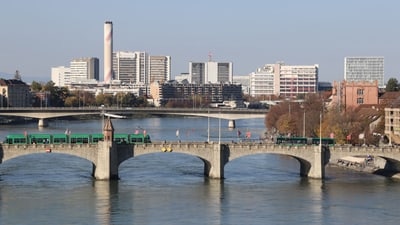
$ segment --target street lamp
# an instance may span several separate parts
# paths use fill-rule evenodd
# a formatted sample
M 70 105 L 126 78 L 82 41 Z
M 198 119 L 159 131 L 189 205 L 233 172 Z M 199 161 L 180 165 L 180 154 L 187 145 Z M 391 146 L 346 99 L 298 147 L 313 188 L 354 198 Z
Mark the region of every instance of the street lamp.
M 306 134 L 305 129 L 305 121 L 306 117 L 305 114 L 305 110 L 302 112 L 304 112 L 303 115 L 303 137 L 306 137 L 306 135 L 305 132 Z
M 218 143 L 221 144 L 221 112 L 219 112 L 219 134 Z
M 320 142 L 319 140 L 320 146 L 321 151 L 322 149 L 322 114 L 320 111 L 320 136 L 319 134 L 320 138 Z
M 209 108 L 208 110 L 208 136 L 207 141 L 209 144 L 210 140 L 210 121 L 209 112 Z

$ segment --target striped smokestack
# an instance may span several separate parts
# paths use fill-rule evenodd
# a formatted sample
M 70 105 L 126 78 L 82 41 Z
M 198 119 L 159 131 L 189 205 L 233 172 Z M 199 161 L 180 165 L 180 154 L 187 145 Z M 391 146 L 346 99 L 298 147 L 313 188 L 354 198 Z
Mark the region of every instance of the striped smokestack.
M 104 83 L 109 84 L 111 83 L 112 75 L 112 62 L 113 42 L 113 26 L 111 21 L 106 21 L 104 24 Z

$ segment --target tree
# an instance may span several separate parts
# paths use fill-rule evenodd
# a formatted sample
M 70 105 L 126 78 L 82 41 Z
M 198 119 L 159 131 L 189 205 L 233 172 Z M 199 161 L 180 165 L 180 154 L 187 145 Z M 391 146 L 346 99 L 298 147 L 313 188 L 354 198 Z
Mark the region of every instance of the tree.
M 387 83 L 386 86 L 386 90 L 385 88 L 386 92 L 388 92 L 399 91 L 399 87 L 398 80 L 395 78 L 390 78 Z
M 31 89 L 31 91 L 36 92 L 38 92 L 42 90 L 42 84 L 38 82 L 34 81 L 33 80 L 30 87 Z

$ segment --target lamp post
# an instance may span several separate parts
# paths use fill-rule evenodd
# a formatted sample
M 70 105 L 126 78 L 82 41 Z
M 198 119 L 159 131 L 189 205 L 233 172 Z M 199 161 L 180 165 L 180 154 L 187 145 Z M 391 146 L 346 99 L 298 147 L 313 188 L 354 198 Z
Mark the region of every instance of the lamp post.
M 306 134 L 305 129 L 305 122 L 306 116 L 305 115 L 305 111 L 304 109 L 303 118 L 303 137 L 306 137 L 306 135 L 305 132 Z
M 209 112 L 209 108 L 208 110 L 208 129 L 207 133 L 208 131 L 207 143 L 211 142 L 210 141 L 210 121 Z
M 221 112 L 219 112 L 219 134 L 218 143 L 221 144 L 221 114 L 220 116 Z
M 320 136 L 319 134 L 320 138 L 320 142 L 319 140 L 320 148 L 321 150 L 322 148 L 322 114 L 320 111 Z

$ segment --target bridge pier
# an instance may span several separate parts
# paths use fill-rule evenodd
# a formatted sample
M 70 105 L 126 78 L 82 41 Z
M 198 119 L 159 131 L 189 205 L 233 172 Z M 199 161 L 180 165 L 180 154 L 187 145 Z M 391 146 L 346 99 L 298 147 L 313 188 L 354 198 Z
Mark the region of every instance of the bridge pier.
M 317 179 L 321 179 L 325 178 L 325 150 L 323 146 L 319 145 L 314 148 L 313 156 L 314 160 L 313 161 L 310 169 L 308 175 L 308 177 Z
M 93 171 L 93 176 L 98 180 L 109 180 L 118 179 L 118 166 L 117 157 L 118 153 L 117 150 L 117 146 L 107 141 L 103 141 L 105 142 L 99 142 L 98 145 L 98 151 L 96 163 L 94 166 Z
M 236 128 L 235 124 L 235 120 L 229 120 L 228 124 L 228 128 Z
M 38 127 L 48 127 L 48 121 L 46 119 L 42 118 L 38 120 Z
M 113 143 L 114 129 L 110 118 L 109 117 L 103 127 L 104 141 L 98 142 L 98 150 L 96 162 L 93 169 L 93 174 L 96 179 L 101 180 L 107 180 L 118 179 L 118 165 L 119 167 L 118 158 L 118 152 L 117 145 Z
M 219 144 L 214 144 L 213 149 L 208 162 L 205 162 L 204 173 L 207 176 L 211 178 L 219 179 L 223 179 L 224 177 L 224 167 L 227 160 L 225 158 L 225 152 L 227 148 L 223 145 Z

